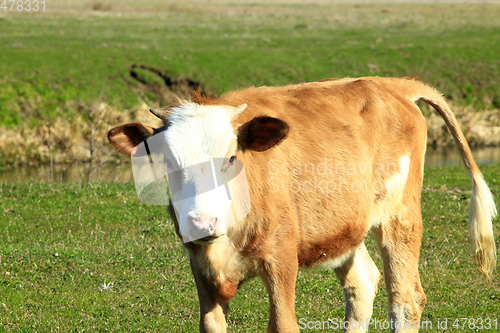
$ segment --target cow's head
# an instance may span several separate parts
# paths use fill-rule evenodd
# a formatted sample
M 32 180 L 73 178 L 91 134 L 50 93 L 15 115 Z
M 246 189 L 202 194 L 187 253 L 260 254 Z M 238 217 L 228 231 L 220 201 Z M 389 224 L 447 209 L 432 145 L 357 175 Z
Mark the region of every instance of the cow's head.
M 256 117 L 240 126 L 234 126 L 235 121 L 247 107 L 246 103 L 239 106 L 203 105 L 191 102 L 185 102 L 177 106 L 163 110 L 152 109 L 151 112 L 164 121 L 164 127 L 157 129 L 138 123 L 127 124 L 112 129 L 107 135 L 112 146 L 119 151 L 132 156 L 142 156 L 150 154 L 151 144 L 144 146 L 143 141 L 150 142 L 153 136 L 161 139 L 168 178 L 168 185 L 172 202 L 179 226 L 179 231 L 185 242 L 209 243 L 226 233 L 228 227 L 241 220 L 248 214 L 251 205 L 244 167 L 237 157 L 242 152 L 250 150 L 259 152 L 268 150 L 282 140 L 288 134 L 288 125 L 279 119 L 263 116 Z

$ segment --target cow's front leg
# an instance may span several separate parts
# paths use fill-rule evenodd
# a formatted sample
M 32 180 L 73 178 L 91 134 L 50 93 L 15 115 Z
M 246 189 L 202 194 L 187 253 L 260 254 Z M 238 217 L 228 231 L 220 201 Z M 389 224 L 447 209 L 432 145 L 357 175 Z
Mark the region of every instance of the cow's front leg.
M 228 302 L 222 300 L 214 283 L 205 277 L 201 269 L 196 267 L 191 260 L 191 266 L 197 287 L 200 306 L 200 332 L 205 333 L 223 333 L 227 332 L 227 325 L 226 320 L 229 310 Z
M 299 328 L 296 320 L 294 302 L 295 304 L 295 286 L 298 268 L 298 261 L 296 256 L 280 253 L 279 259 L 273 258 L 267 258 L 263 264 L 263 279 L 265 283 L 269 297 L 270 307 L 270 315 L 268 327 L 268 333 L 283 332 L 290 333 L 299 332 Z

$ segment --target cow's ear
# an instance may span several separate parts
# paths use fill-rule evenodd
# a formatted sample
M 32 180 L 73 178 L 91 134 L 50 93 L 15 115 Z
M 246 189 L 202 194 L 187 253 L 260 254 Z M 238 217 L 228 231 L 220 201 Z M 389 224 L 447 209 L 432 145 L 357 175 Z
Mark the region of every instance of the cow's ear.
M 285 138 L 289 130 L 289 125 L 280 119 L 264 116 L 260 116 L 244 124 L 238 128 L 238 145 L 243 151 L 248 149 L 258 151 L 264 151 L 269 149 Z
M 131 123 L 116 127 L 110 130 L 108 134 L 108 139 L 112 147 L 119 151 L 128 155 L 135 153 L 136 148 L 139 144 L 155 134 L 155 129 L 149 126 L 138 123 Z

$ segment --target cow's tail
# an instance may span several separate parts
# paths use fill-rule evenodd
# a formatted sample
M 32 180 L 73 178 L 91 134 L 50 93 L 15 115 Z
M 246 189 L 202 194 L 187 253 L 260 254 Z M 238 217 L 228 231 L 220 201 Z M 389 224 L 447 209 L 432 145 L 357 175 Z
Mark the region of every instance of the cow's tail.
M 471 151 L 465 138 L 453 113 L 441 94 L 434 89 L 418 81 L 410 80 L 415 84 L 414 88 L 417 88 L 413 95 L 413 101 L 420 100 L 434 107 L 444 120 L 452 135 L 459 150 L 472 184 L 472 192 L 468 223 L 472 252 L 477 269 L 485 276 L 489 279 L 496 264 L 496 250 L 493 231 L 492 220 L 497 215 L 497 211 L 493 196 L 473 158 Z

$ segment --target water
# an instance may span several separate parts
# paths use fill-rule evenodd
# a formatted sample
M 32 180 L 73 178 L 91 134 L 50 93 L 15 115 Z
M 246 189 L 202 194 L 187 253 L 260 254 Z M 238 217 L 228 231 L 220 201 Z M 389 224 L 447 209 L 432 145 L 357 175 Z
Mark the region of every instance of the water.
M 425 162 L 425 167 L 437 167 L 445 165 L 463 165 L 462 159 L 458 150 L 455 146 L 444 149 L 432 149 L 430 148 L 427 150 Z M 475 161 L 477 165 L 485 164 L 500 163 L 500 147 L 484 147 L 482 148 L 478 148 L 472 149 L 473 156 Z
M 13 183 L 48 182 L 50 178 L 50 168 L 47 164 L 36 167 L 24 167 L 8 169 L 0 172 L 0 184 Z M 133 181 L 132 167 L 130 163 L 109 163 L 99 167 L 94 165 L 91 172 L 91 179 L 94 180 L 112 182 L 112 181 L 129 182 Z M 88 179 L 88 164 L 84 163 L 73 163 L 71 164 L 58 164 L 54 165 L 53 178 L 53 182 L 86 182 Z M 450 147 L 446 149 L 428 149 L 426 156 L 425 167 L 437 167 L 445 165 L 461 165 L 463 164 L 458 150 L 454 147 Z M 482 148 L 473 149 L 474 158 L 477 164 L 481 164 L 500 163 L 500 147 L 486 147 Z

